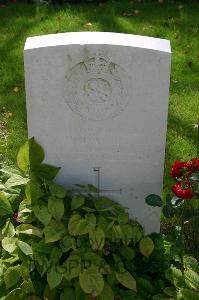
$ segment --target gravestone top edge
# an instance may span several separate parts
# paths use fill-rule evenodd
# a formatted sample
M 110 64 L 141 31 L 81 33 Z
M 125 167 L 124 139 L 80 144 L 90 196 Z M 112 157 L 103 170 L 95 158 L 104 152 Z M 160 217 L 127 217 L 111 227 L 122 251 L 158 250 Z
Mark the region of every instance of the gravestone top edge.
M 58 46 L 75 45 L 90 45 L 88 44 L 97 45 L 107 45 L 124 46 L 136 48 L 140 48 L 154 50 L 162 52 L 171 53 L 170 41 L 165 39 L 156 38 L 144 36 L 128 34 L 121 33 L 103 32 L 70 32 L 68 33 L 61 33 L 45 35 L 30 37 L 28 37 L 25 44 L 24 51 L 41 48 Z

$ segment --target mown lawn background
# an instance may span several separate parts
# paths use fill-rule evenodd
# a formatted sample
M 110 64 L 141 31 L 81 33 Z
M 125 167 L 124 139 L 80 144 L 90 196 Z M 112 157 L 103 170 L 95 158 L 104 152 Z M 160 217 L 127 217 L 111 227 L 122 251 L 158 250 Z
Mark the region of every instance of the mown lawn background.
M 170 189 L 171 183 L 169 172 L 172 162 L 177 159 L 188 160 L 197 155 L 197 132 L 193 125 L 198 122 L 199 108 L 199 5 L 195 4 L 175 2 L 170 3 L 166 1 L 162 4 L 157 1 L 127 1 L 123 0 L 103 5 L 86 4 L 57 6 L 28 4 L 10 4 L 5 7 L 0 7 L 0 159 L 3 163 L 16 164 L 16 154 L 20 145 L 26 140 L 27 136 L 23 59 L 23 49 L 26 38 L 30 36 L 62 32 L 79 31 L 106 31 L 136 34 L 163 38 L 171 40 L 172 53 L 172 63 L 168 125 L 166 152 L 164 188 L 165 192 Z

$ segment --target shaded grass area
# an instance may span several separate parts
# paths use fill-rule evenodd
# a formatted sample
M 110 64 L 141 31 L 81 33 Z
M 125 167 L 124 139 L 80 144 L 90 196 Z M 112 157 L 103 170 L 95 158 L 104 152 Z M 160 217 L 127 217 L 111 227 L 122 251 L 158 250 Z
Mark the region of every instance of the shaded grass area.
M 172 58 L 172 67 L 170 93 L 170 98 L 166 152 L 164 190 L 169 190 L 171 183 L 169 172 L 172 162 L 177 159 L 187 160 L 196 156 L 197 134 L 193 124 L 197 123 L 199 112 L 199 23 L 199 5 L 183 3 L 183 7 L 178 4 L 167 3 L 161 4 L 155 1 L 127 1 L 123 0 L 104 5 L 82 5 L 44 6 L 21 4 L 13 4 L 0 8 L 0 109 L 1 113 L 0 120 L 0 157 L 2 161 L 11 164 L 15 164 L 15 157 L 20 144 L 24 142 L 27 136 L 24 80 L 23 61 L 23 49 L 26 38 L 30 36 L 61 32 L 78 31 L 106 31 L 136 34 L 170 39 L 173 53 Z

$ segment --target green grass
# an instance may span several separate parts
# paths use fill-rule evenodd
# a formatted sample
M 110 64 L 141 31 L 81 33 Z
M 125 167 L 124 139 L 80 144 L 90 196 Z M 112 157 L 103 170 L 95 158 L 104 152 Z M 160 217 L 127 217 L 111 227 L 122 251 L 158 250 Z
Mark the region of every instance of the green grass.
M 23 49 L 26 38 L 29 36 L 72 31 L 104 31 L 128 33 L 171 39 L 172 53 L 172 65 L 167 139 L 165 167 L 165 190 L 169 189 L 171 182 L 169 176 L 169 170 L 173 161 L 177 159 L 187 160 L 196 156 L 197 135 L 192 124 L 197 122 L 199 111 L 199 29 L 198 25 L 199 15 L 199 6 L 195 4 L 184 4 L 182 8 L 178 8 L 179 4 L 172 4 L 166 3 L 162 5 L 155 1 L 144 1 L 140 2 L 123 0 L 105 6 L 89 5 L 59 6 L 55 7 L 49 6 L 41 6 L 22 4 L 12 4 L 0 9 L 0 109 L 1 113 L 0 120 L 0 150 L 1 160 L 10 164 L 14 164 L 17 150 L 27 137 L 23 60 Z M 133 14 L 135 9 L 140 11 L 138 15 Z M 93 26 L 85 26 L 89 21 Z M 14 91 L 14 87 L 18 87 L 19 91 Z M 9 111 L 13 114 L 5 114 Z

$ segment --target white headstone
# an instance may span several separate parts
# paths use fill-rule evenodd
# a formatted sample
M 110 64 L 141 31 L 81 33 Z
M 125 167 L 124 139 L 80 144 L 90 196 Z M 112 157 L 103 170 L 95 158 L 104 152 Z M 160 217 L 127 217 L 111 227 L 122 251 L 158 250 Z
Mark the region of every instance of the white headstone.
M 125 34 L 94 32 L 80 32 L 31 37 L 27 39 L 25 46 L 25 73 L 29 137 L 34 136 L 46 151 L 46 162 L 62 167 L 57 181 L 66 185 L 79 184 L 100 184 L 100 188 L 105 195 L 118 201 L 129 208 L 130 215 L 138 220 L 144 227 L 146 232 L 159 231 L 160 223 L 160 209 L 151 208 L 145 204 L 145 197 L 150 193 L 161 194 L 162 188 L 169 91 L 170 63 L 171 57 L 170 42 L 166 40 L 148 37 Z

